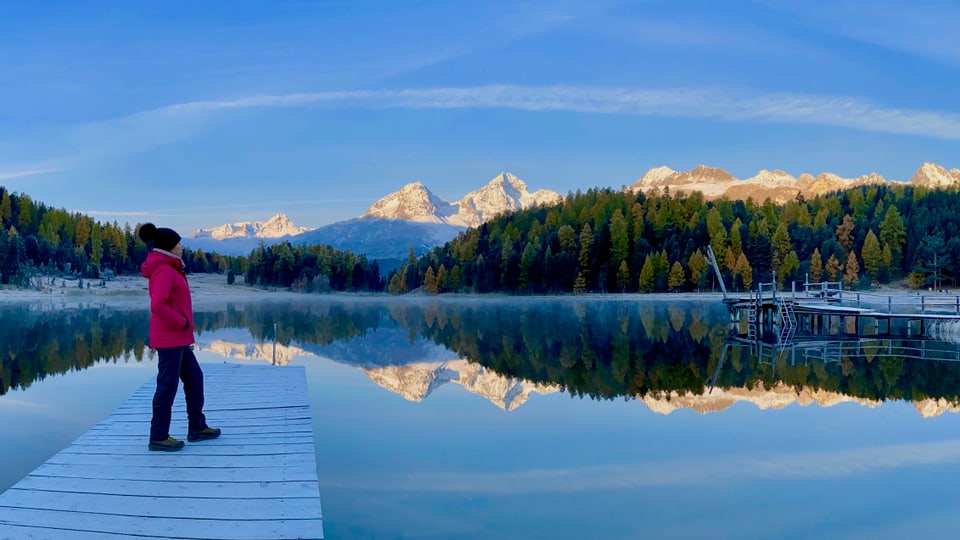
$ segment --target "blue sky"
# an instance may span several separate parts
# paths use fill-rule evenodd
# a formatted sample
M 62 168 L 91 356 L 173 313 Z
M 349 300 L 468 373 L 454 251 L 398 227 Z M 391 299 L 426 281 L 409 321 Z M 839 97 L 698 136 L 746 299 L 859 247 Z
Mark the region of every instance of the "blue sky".
M 101 221 L 156 222 L 189 234 L 196 228 L 266 218 L 282 210 L 298 225 L 317 226 L 357 216 L 379 198 L 417 179 L 445 200 L 456 200 L 503 171 L 514 172 L 533 189 L 548 188 L 562 193 L 597 186 L 627 186 L 655 165 L 687 170 L 702 163 L 748 178 L 762 168 L 855 176 L 875 171 L 890 179 L 909 179 L 923 161 L 960 168 L 960 4 L 955 2 L 827 1 L 602 1 L 364 2 L 360 1 L 38 2 L 0 2 L 0 184 L 54 207 L 89 213 Z

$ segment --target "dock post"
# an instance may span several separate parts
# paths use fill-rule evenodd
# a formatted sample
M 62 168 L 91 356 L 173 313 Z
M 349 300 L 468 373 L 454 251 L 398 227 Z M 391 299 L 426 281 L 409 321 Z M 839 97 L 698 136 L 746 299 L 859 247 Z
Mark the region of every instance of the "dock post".
M 888 295 L 888 314 L 892 314 L 892 297 Z M 958 304 L 958 312 L 960 312 L 960 304 Z

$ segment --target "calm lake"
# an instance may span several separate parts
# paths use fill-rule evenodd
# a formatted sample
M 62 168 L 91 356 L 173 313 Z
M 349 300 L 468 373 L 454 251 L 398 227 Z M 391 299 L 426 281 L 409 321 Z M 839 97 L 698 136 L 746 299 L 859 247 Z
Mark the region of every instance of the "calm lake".
M 718 300 L 672 301 L 632 296 L 545 298 L 382 298 L 338 296 L 204 306 L 196 315 L 200 362 L 306 365 L 315 433 L 325 532 L 328 538 L 887 538 L 953 536 L 960 527 L 955 479 L 960 475 L 960 346 L 946 342 L 872 341 L 817 346 L 785 352 L 754 350 L 728 342 L 728 312 Z M 156 361 L 146 342 L 149 316 L 145 308 L 67 307 L 34 305 L 0 306 L 0 459 L 0 491 L 5 490 L 106 416 L 156 373 Z M 905 358 L 897 352 L 921 350 L 923 358 Z

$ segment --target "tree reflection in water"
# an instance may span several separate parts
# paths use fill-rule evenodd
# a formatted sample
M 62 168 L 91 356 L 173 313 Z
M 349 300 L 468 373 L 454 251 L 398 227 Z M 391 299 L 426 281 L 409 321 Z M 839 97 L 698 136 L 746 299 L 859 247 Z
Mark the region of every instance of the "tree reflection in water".
M 233 304 L 195 314 L 198 335 L 229 328 L 246 328 L 255 342 L 273 341 L 276 322 L 278 343 L 285 345 L 322 346 L 337 343 L 363 343 L 346 362 L 368 365 L 378 357 L 395 359 L 398 342 L 384 342 L 381 330 L 402 330 L 410 341 L 425 339 L 507 377 L 559 386 L 572 395 L 604 399 L 706 395 L 713 389 L 767 389 L 785 385 L 800 390 L 827 391 L 867 400 L 941 400 L 956 406 L 960 400 L 960 354 L 957 345 L 917 339 L 857 341 L 856 346 L 819 345 L 784 351 L 767 351 L 745 346 L 724 347 L 728 326 L 726 310 L 717 302 L 668 302 L 644 299 L 577 298 L 381 299 L 343 297 L 311 298 L 301 302 Z M 47 375 L 81 369 L 101 361 L 142 360 L 145 349 L 149 317 L 145 310 L 113 311 L 104 307 L 46 311 L 24 306 L 0 310 L 0 359 L 0 393 L 27 386 Z

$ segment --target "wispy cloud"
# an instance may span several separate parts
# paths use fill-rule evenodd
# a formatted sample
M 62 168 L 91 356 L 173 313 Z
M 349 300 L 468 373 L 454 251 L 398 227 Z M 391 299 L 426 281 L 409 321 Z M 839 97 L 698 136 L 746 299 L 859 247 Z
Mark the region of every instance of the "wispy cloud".
M 344 91 L 255 96 L 232 100 L 183 103 L 125 118 L 125 124 L 137 119 L 148 120 L 155 117 L 186 116 L 233 109 L 276 107 L 355 107 L 433 109 L 497 108 L 529 111 L 560 111 L 647 116 L 700 118 L 739 122 L 820 125 L 883 133 L 920 136 L 953 140 L 960 139 L 960 113 L 887 107 L 854 97 L 799 94 L 773 94 L 757 95 L 717 88 L 697 89 L 684 88 L 642 89 L 599 87 L 488 85 L 475 87 Z
M 709 460 L 685 460 L 560 469 L 529 469 L 510 472 L 422 471 L 363 479 L 353 475 L 341 485 L 357 489 L 381 489 L 387 486 L 401 490 L 508 494 L 558 492 L 575 492 L 667 486 L 711 485 L 720 482 L 751 480 L 781 481 L 847 477 L 906 467 L 960 462 L 960 440 L 883 446 L 827 452 L 817 452 L 769 456 L 753 455 L 728 458 L 719 455 Z
M 58 168 L 45 168 L 43 169 L 36 169 L 4 172 L 0 172 L 0 181 L 9 179 L 32 176 L 48 174 L 62 171 L 64 169 Z
M 857 97 L 802 94 L 759 94 L 724 88 L 619 88 L 615 87 L 488 85 L 468 87 L 419 88 L 339 91 L 248 96 L 234 99 L 187 102 L 145 111 L 118 118 L 80 126 L 71 131 L 60 155 L 49 161 L 70 170 L 89 160 L 112 155 L 127 155 L 191 138 L 210 129 L 230 111 L 278 108 L 299 108 L 506 109 L 533 112 L 577 112 L 654 117 L 694 118 L 741 123 L 807 125 L 845 128 L 868 132 L 960 140 L 960 114 L 952 112 L 890 107 Z M 33 169 L 5 174 L 5 178 L 53 172 L 59 169 Z

